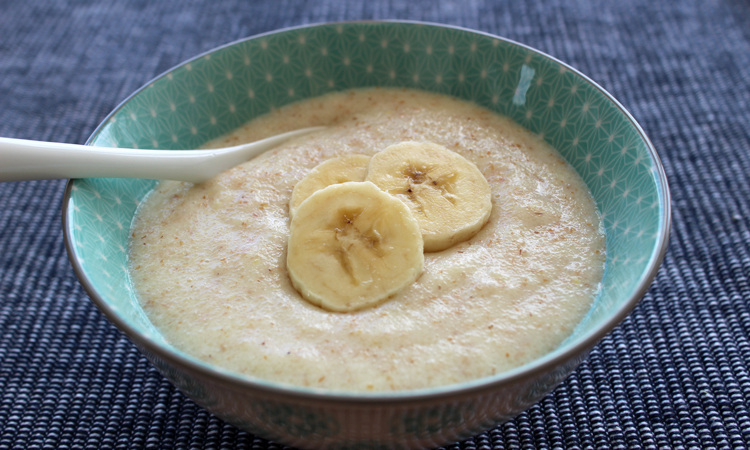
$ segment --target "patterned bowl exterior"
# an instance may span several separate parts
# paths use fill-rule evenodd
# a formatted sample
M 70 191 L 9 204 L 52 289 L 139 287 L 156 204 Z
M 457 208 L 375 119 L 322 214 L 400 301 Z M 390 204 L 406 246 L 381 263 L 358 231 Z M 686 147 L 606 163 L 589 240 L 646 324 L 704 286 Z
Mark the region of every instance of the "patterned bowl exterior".
M 636 122 L 609 94 L 574 69 L 533 49 L 487 34 L 438 25 L 401 22 L 356 22 L 310 26 L 280 31 L 232 43 L 188 61 L 151 82 L 119 106 L 90 138 L 89 144 L 108 147 L 191 149 L 238 127 L 249 120 L 285 104 L 339 90 L 371 86 L 407 87 L 453 95 L 507 115 L 550 142 L 576 169 L 591 189 L 604 220 L 608 252 L 603 287 L 591 310 L 571 337 L 552 353 L 516 370 L 458 385 L 415 391 L 374 394 L 331 392 L 287 386 L 230 373 L 189 356 L 169 345 L 146 317 L 135 296 L 128 276 L 126 260 L 129 227 L 139 202 L 157 182 L 150 180 L 110 179 L 78 179 L 68 183 L 63 216 L 67 249 L 76 273 L 98 307 L 133 340 L 166 377 L 198 403 L 233 424 L 264 437 L 297 446 L 314 448 L 411 448 L 437 446 L 477 432 L 509 418 L 536 402 L 573 371 L 594 344 L 628 314 L 650 285 L 666 249 L 670 223 L 669 193 L 663 169 L 654 149 Z

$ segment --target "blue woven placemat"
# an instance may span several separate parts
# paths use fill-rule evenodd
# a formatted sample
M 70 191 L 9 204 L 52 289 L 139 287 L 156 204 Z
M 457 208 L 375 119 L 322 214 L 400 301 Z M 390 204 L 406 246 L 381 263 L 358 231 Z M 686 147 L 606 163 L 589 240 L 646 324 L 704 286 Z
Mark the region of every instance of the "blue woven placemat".
M 662 157 L 673 190 L 674 222 L 669 252 L 654 285 L 629 318 L 599 344 L 578 370 L 552 394 L 512 421 L 450 448 L 744 448 L 750 444 L 750 71 L 750 4 L 747 0 L 655 1 L 494 1 L 300 0 L 198 2 L 0 0 L 0 136 L 83 143 L 99 122 L 132 91 L 180 61 L 224 43 L 261 32 L 301 24 L 343 20 L 396 18 L 448 23 L 497 34 L 528 44 L 575 66 L 611 92 L 639 120 Z M 175 390 L 99 312 L 87 298 L 71 270 L 63 247 L 60 214 L 63 180 L 0 184 L 0 448 L 282 448 L 223 423 Z

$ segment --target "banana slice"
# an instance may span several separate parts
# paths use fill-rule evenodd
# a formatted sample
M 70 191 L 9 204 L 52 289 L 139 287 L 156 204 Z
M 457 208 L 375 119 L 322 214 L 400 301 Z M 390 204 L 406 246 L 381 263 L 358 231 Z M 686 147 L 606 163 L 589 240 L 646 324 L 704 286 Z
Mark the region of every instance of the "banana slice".
M 330 185 L 353 181 L 361 182 L 365 180 L 370 157 L 365 155 L 347 155 L 341 157 L 328 160 L 318 165 L 303 179 L 295 185 L 289 206 L 289 212 L 290 218 L 293 217 L 295 211 L 301 203 L 315 192 L 324 188 Z
M 368 182 L 347 182 L 329 186 L 316 192 L 299 205 L 291 222 L 287 259 L 287 268 L 293 286 L 311 303 L 331 311 L 348 312 L 379 304 L 411 283 L 421 274 L 424 262 L 422 238 L 418 224 L 408 207 L 402 202 Z
M 404 142 L 391 146 L 373 156 L 370 162 L 366 179 L 387 192 L 397 197 L 409 206 L 420 226 L 426 252 L 436 252 L 468 239 L 478 232 L 488 220 L 492 209 L 490 188 L 487 181 L 475 165 L 461 156 L 439 145 L 429 142 Z

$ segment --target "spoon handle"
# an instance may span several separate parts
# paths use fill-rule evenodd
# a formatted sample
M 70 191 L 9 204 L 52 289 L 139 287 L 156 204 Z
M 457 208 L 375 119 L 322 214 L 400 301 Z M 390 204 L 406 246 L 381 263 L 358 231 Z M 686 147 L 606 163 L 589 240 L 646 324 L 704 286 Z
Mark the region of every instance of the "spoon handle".
M 248 144 L 225 148 L 206 150 L 148 150 L 98 147 L 63 143 L 55 143 L 6 138 L 0 138 L 0 181 L 15 181 L 66 178 L 134 178 L 163 179 L 194 182 L 202 182 L 223 171 L 250 159 L 290 138 L 318 130 L 324 127 L 314 127 L 292 131 Z

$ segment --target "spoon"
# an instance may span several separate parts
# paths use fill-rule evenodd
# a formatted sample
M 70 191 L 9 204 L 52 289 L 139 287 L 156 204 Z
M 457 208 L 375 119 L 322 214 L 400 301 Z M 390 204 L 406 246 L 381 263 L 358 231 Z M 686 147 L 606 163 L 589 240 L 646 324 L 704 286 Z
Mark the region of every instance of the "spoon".
M 147 150 L 88 146 L 74 144 L 45 142 L 7 138 L 0 138 L 0 181 L 17 181 L 64 178 L 138 178 L 171 180 L 197 183 L 205 181 L 217 174 L 257 156 L 291 138 L 320 130 L 326 127 L 310 127 L 281 134 L 251 143 L 230 147 L 206 150 Z

